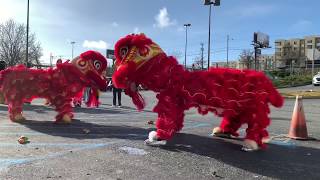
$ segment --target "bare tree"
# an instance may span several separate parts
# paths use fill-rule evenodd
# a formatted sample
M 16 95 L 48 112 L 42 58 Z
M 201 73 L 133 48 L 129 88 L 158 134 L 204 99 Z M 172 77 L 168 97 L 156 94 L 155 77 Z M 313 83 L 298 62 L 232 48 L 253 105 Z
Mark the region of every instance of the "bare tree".
M 252 61 L 254 60 L 254 52 L 252 50 L 248 49 L 247 50 L 243 50 L 240 55 L 240 62 L 245 64 L 247 69 L 250 69 L 252 65 Z
M 21 64 L 25 63 L 26 55 L 26 38 L 27 34 L 26 31 L 26 27 L 24 24 L 20 24 L 11 19 L 1 24 L 0 25 L 0 60 L 7 62 L 8 66 L 12 66 L 17 64 Z M 29 63 L 36 64 L 40 64 L 39 60 L 42 54 L 42 50 L 41 46 L 39 42 L 37 42 L 35 34 L 29 34 L 29 46 L 28 57 Z

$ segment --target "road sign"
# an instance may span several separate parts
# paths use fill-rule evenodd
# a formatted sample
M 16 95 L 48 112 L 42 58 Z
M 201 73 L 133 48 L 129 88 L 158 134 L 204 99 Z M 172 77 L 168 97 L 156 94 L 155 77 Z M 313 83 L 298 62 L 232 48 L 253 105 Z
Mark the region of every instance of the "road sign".
M 106 57 L 109 59 L 115 59 L 114 52 L 114 50 L 108 49 L 107 49 L 106 53 Z
M 204 0 L 204 5 L 208 5 L 213 4 L 215 6 L 220 6 L 220 0 Z

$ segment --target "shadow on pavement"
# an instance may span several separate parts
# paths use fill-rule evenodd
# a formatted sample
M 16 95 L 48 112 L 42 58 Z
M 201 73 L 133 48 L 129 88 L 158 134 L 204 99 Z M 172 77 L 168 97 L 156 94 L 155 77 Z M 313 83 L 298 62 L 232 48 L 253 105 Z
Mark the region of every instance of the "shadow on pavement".
M 131 110 L 138 111 L 137 108 L 133 107 L 126 106 L 122 106 L 121 109 L 126 109 Z M 111 106 L 113 105 L 112 104 L 106 103 L 102 103 L 102 105 L 110 106 L 110 108 L 115 108 Z M 152 112 L 153 114 L 153 111 L 152 110 L 148 110 L 144 109 L 145 110 L 141 110 L 141 112 Z
M 81 108 L 73 108 L 73 112 L 78 113 L 97 114 L 126 114 L 129 112 L 124 112 L 119 108 L 115 109 L 111 108 L 110 109 L 104 108 L 83 108 L 79 107 Z M 23 111 L 33 111 L 37 113 L 46 113 L 49 111 L 54 111 L 56 110 L 52 107 L 50 107 L 42 105 L 36 105 L 30 104 L 32 105 L 26 105 L 26 103 L 23 107 Z M 0 106 L 0 111 L 8 111 L 8 110 L 7 106 Z
M 179 133 L 165 146 L 160 147 L 163 149 L 173 151 L 181 151 L 188 152 L 212 158 L 238 168 L 254 173 L 273 178 L 288 179 L 319 179 L 320 175 L 320 149 L 311 148 L 299 146 L 285 146 L 272 144 L 268 144 L 268 149 L 255 152 L 245 152 L 241 150 L 241 141 L 237 140 L 226 139 L 207 137 L 190 134 Z M 319 141 L 315 142 L 319 144 Z
M 78 120 L 74 120 L 71 124 L 56 124 L 51 121 L 43 121 L 28 120 L 19 123 L 30 129 L 41 133 L 46 134 L 53 136 L 57 136 L 70 138 L 81 139 L 87 139 L 110 138 L 126 139 L 133 140 L 145 140 L 150 129 L 146 129 L 129 126 L 123 125 L 117 125 L 113 126 L 96 124 L 89 123 Z M 85 131 L 89 130 L 89 132 Z

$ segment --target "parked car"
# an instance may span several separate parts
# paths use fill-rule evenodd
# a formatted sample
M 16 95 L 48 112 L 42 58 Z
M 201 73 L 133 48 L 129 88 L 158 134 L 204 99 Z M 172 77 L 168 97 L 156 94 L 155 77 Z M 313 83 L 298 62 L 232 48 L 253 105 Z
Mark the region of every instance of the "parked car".
M 315 75 L 312 80 L 312 84 L 315 86 L 316 86 L 320 85 L 320 72 L 317 72 L 319 73 Z

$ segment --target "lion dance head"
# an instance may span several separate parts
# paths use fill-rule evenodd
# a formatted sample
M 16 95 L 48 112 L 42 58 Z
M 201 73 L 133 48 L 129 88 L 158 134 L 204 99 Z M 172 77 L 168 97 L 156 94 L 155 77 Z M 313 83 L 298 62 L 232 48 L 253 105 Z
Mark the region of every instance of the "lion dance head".
M 136 91 L 136 87 L 146 74 L 145 73 L 146 68 L 154 64 L 154 59 L 158 59 L 162 56 L 166 56 L 162 49 L 148 37 L 141 33 L 142 34 L 131 34 L 121 39 L 116 43 L 115 48 L 116 66 L 116 70 L 113 76 L 114 85 L 125 90 L 126 94 L 130 96 L 138 109 L 142 109 L 144 107 L 144 103 L 143 99 L 140 94 Z
M 98 52 L 90 50 L 83 53 L 78 57 L 74 58 L 71 62 L 82 74 L 86 79 L 90 81 L 90 84 L 99 89 L 103 91 L 105 91 L 107 86 L 105 77 L 106 73 L 107 65 L 107 61 L 105 57 Z

